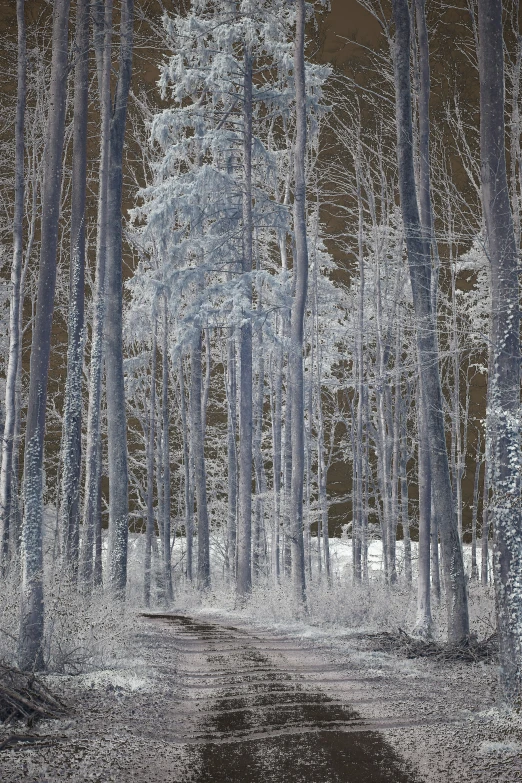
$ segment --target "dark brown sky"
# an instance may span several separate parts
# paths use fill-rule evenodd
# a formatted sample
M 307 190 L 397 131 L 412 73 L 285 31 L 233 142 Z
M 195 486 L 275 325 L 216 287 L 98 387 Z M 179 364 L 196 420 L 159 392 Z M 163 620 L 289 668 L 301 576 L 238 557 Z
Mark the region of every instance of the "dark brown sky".
M 370 46 L 374 45 L 379 38 L 380 30 L 378 23 L 367 11 L 358 4 L 357 0 L 331 0 L 331 10 L 325 19 L 325 28 L 326 34 L 324 44 L 324 51 L 325 59 L 338 65 L 342 65 L 350 57 L 357 53 L 357 47 L 349 43 L 348 39 Z

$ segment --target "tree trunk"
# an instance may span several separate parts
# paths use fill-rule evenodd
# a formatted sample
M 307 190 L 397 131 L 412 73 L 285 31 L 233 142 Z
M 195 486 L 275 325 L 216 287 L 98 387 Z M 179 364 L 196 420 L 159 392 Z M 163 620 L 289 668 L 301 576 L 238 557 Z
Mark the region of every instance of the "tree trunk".
M 507 702 L 520 707 L 522 696 L 522 547 L 520 503 L 520 470 L 521 458 L 519 437 L 520 379 L 520 323 L 517 249 L 510 206 L 505 155 L 503 32 L 501 0 L 479 0 L 479 54 L 481 174 L 487 250 L 491 268 L 491 352 L 487 430 L 490 447 L 488 451 L 489 483 L 492 493 L 490 509 L 494 533 L 494 571 L 501 682 L 503 695 Z
M 482 459 L 481 460 L 480 435 L 477 433 L 477 442 L 475 468 L 472 514 L 472 551 L 471 574 L 471 580 L 478 580 L 477 551 L 477 525 L 478 511 L 480 474 Z
M 303 532 L 303 490 L 305 459 L 304 454 L 304 369 L 303 363 L 304 329 L 308 279 L 308 259 L 306 213 L 306 158 L 307 129 L 304 53 L 305 23 L 305 0 L 296 0 L 296 25 L 294 59 L 294 71 L 296 103 L 296 139 L 294 157 L 294 219 L 295 253 L 294 266 L 295 292 L 292 304 L 290 334 L 289 371 L 289 390 L 292 408 L 292 467 L 291 500 L 292 569 L 295 598 L 301 603 L 305 604 L 306 596 Z
M 100 503 L 101 487 L 101 413 L 102 379 L 104 359 L 103 352 L 103 338 L 105 311 L 105 281 L 108 229 L 107 201 L 108 191 L 110 121 L 111 103 L 110 79 L 111 75 L 112 7 L 112 0 L 105 0 L 105 5 L 99 0 L 94 7 L 94 45 L 96 58 L 101 112 L 101 128 L 97 227 L 96 272 L 91 343 L 89 398 L 87 420 L 82 555 L 81 560 L 83 588 L 89 592 L 93 585 L 93 574 L 97 570 L 96 582 L 101 576 L 101 557 L 97 557 L 97 549 L 101 547 Z
M 209 524 L 208 518 L 206 486 L 206 476 L 204 450 L 204 442 L 201 413 L 202 409 L 202 371 L 201 350 L 202 346 L 201 331 L 199 329 L 198 336 L 191 349 L 191 426 L 192 446 L 194 467 L 198 525 L 197 530 L 197 546 L 198 550 L 197 569 L 197 579 L 198 589 L 205 590 L 210 588 Z
M 163 448 L 162 452 L 163 462 L 164 495 L 163 522 L 163 562 L 165 593 L 165 597 L 168 602 L 172 601 L 173 597 L 172 569 L 171 564 L 171 513 L 170 440 L 169 436 L 170 424 L 168 401 L 168 308 L 167 298 L 164 296 L 164 319 L 162 341 L 162 414 Z
M 64 408 L 62 440 L 62 473 L 60 507 L 60 523 L 63 539 L 63 554 L 65 565 L 73 578 L 77 577 L 79 556 L 82 402 L 84 326 L 85 227 L 85 216 L 87 173 L 87 136 L 89 69 L 89 0 L 78 0 L 76 7 L 76 19 L 74 105 L 73 155 L 70 260 L 67 373 Z
M 20 614 L 20 632 L 18 646 L 18 662 L 21 669 L 41 669 L 43 665 L 43 652 L 42 648 L 44 624 L 43 567 L 43 455 L 49 363 L 56 277 L 58 230 L 60 203 L 67 78 L 69 0 L 57 0 L 54 4 L 50 96 L 46 135 L 46 141 L 42 195 L 40 261 L 36 313 L 33 329 L 30 365 L 29 395 L 26 425 L 24 478 L 24 516 L 22 536 L 22 588 Z
M 26 48 L 25 0 L 17 0 L 16 5 L 18 34 L 17 85 L 17 102 L 15 124 L 15 193 L 13 225 L 13 257 L 11 273 L 11 287 L 9 329 L 9 355 L 6 379 L 5 406 L 5 416 L 0 481 L 0 520 L 1 528 L 0 551 L 0 572 L 4 573 L 9 557 L 9 548 L 11 528 L 13 486 L 13 454 L 15 442 L 17 382 L 21 351 L 21 334 L 20 323 L 21 317 L 23 246 L 23 224 L 25 191 L 24 168 L 24 147 L 27 55 Z
M 442 396 L 438 363 L 438 351 L 431 304 L 431 260 L 429 250 L 423 238 L 416 194 L 414 170 L 410 73 L 410 20 L 407 0 L 393 0 L 393 10 L 396 27 L 394 58 L 397 120 L 397 147 L 400 197 L 415 311 L 421 387 L 427 410 L 427 426 L 435 507 L 441 530 L 445 579 L 449 642 L 460 643 L 469 635 L 469 625 L 466 584 L 463 561 L 453 505 L 442 410 Z
M 153 506 L 154 482 L 154 457 L 155 443 L 156 383 L 157 341 L 157 318 L 154 312 L 153 336 L 151 358 L 151 381 L 150 402 L 149 421 L 147 431 L 147 446 L 146 450 L 147 460 L 147 507 L 144 562 L 144 602 L 146 607 L 150 607 L 152 542 L 155 531 L 154 511 Z
M 110 146 L 107 206 L 108 224 L 111 234 L 107 247 L 106 268 L 106 319 L 105 323 L 107 420 L 109 491 L 109 522 L 108 567 L 109 587 L 115 597 L 124 599 L 127 577 L 128 513 L 127 428 L 126 423 L 122 335 L 122 169 L 128 95 L 131 81 L 133 38 L 133 0 L 123 0 L 121 11 L 119 71 L 110 130 Z
M 237 399 L 236 374 L 236 356 L 234 330 L 231 326 L 228 342 L 227 375 L 226 381 L 227 395 L 227 433 L 228 479 L 228 502 L 226 555 L 227 567 L 235 579 L 237 516 L 237 457 L 236 434 Z
M 252 391 L 252 323 L 251 319 L 252 301 L 252 248 L 253 232 L 252 209 L 252 55 L 247 46 L 244 57 L 243 112 L 243 192 L 242 205 L 243 227 L 243 259 L 244 295 L 246 311 L 240 333 L 240 422 L 239 445 L 239 511 L 237 543 L 238 556 L 236 586 L 238 596 L 243 599 L 251 590 L 252 581 L 251 564 L 252 473 L 252 436 L 253 432 Z
M 190 465 L 191 461 L 189 452 L 188 431 L 183 374 L 183 360 L 180 355 L 179 366 L 180 401 L 183 448 L 184 484 L 185 518 L 186 558 L 186 576 L 188 581 L 192 582 L 193 575 L 192 570 L 193 521 L 193 496 Z
M 486 586 L 488 582 L 489 538 L 490 521 L 489 518 L 489 497 L 488 474 L 488 466 L 486 458 L 484 468 L 483 491 L 482 523 L 481 540 L 481 585 Z
M 419 495 L 419 532 L 418 555 L 417 602 L 417 616 L 414 631 L 415 635 L 425 638 L 430 638 L 432 633 L 431 598 L 430 567 L 431 519 L 431 481 L 430 458 L 426 417 L 426 400 L 419 399 L 418 404 L 418 473 Z M 419 398 L 423 393 L 419 388 Z

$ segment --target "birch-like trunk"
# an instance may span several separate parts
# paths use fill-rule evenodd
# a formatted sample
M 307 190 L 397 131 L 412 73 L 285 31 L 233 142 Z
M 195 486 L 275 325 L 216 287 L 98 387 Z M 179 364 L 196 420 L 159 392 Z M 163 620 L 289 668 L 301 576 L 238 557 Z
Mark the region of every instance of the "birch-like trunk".
M 22 574 L 18 662 L 21 669 L 41 669 L 43 665 L 44 598 L 43 588 L 43 452 L 47 396 L 47 388 L 55 291 L 62 169 L 62 160 L 66 104 L 69 0 L 56 0 L 53 13 L 52 57 L 42 196 L 40 260 L 36 312 L 33 328 L 30 364 L 29 396 L 27 412 L 23 495 L 24 503 L 24 515 L 22 535 Z
M 17 384 L 18 372 L 21 361 L 21 316 L 23 245 L 23 226 L 25 187 L 24 172 L 24 139 L 25 127 L 27 58 L 26 47 L 25 0 L 17 0 L 16 5 L 18 36 L 17 75 L 17 99 L 15 123 L 15 157 L 13 239 L 13 259 L 12 264 L 9 327 L 9 355 L 6 379 L 5 404 L 5 420 L 2 447 L 0 482 L 0 522 L 1 528 L 0 551 L 0 572 L 4 573 L 8 562 L 11 530 L 13 483 L 13 454 L 15 446 L 15 433 L 17 413 Z
M 93 7 L 94 40 L 101 114 L 101 124 L 97 226 L 95 284 L 91 345 L 86 446 L 82 552 L 81 559 L 82 585 L 88 593 L 93 585 L 93 576 L 96 572 L 94 581 L 99 583 L 101 576 L 101 522 L 100 518 L 101 492 L 101 414 L 102 380 L 104 359 L 103 352 L 103 340 L 105 309 L 105 281 L 108 228 L 107 200 L 108 192 L 110 119 L 111 111 L 111 86 L 112 0 L 98 0 Z
M 291 492 L 291 530 L 292 572 L 294 592 L 297 601 L 304 604 L 306 599 L 303 527 L 303 488 L 305 467 L 304 381 L 303 349 L 304 345 L 304 322 L 307 296 L 308 276 L 308 259 L 306 213 L 306 154 L 307 130 L 304 49 L 305 27 L 305 0 L 296 0 L 296 24 L 294 58 L 294 69 L 296 112 L 296 138 L 294 154 L 294 225 L 295 247 L 294 270 L 295 289 L 291 314 L 289 362 L 289 392 L 292 410 L 292 469 Z
M 510 206 L 505 155 L 503 32 L 501 0 L 479 0 L 479 55 L 481 174 L 487 250 L 491 273 L 491 371 L 489 378 L 487 423 L 489 482 L 492 493 L 490 511 L 494 533 L 494 571 L 501 683 L 503 695 L 507 702 L 520 706 L 522 699 L 522 542 L 520 500 L 520 334 L 518 256 Z
M 239 444 L 239 481 L 237 545 L 238 553 L 236 587 L 238 596 L 243 599 L 251 590 L 252 582 L 251 559 L 252 493 L 252 446 L 253 424 L 252 385 L 252 323 L 251 319 L 252 301 L 252 246 L 253 236 L 252 203 L 252 56 L 247 46 L 244 57 L 243 109 L 243 187 L 242 206 L 243 228 L 243 265 L 245 312 L 240 331 L 240 421 Z
M 443 551 L 449 642 L 460 643 L 469 635 L 469 624 L 465 572 L 453 504 L 442 409 L 442 396 L 438 362 L 438 349 L 431 304 L 431 260 L 429 248 L 423 238 L 416 193 L 414 169 L 410 69 L 410 18 L 407 0 L 393 0 L 393 10 L 396 27 L 394 57 L 397 123 L 397 148 L 400 197 L 415 312 L 421 388 L 426 407 L 431 469 L 436 513 L 439 520 Z
M 84 339 L 85 222 L 87 171 L 87 138 L 89 70 L 89 0 L 78 0 L 76 7 L 76 17 L 73 152 L 71 224 L 67 372 L 64 407 L 62 439 L 62 469 L 60 503 L 60 524 L 63 540 L 62 553 L 65 565 L 72 577 L 76 579 L 78 571 L 79 551 L 81 456 L 83 355 Z
M 105 325 L 107 424 L 109 491 L 108 579 L 111 592 L 116 597 L 124 599 L 127 577 L 128 513 L 127 429 L 126 422 L 122 334 L 123 281 L 122 276 L 122 168 L 128 96 L 131 82 L 133 46 L 133 0 L 124 0 L 121 10 L 119 70 L 110 129 L 110 147 L 107 198 L 107 212 L 110 240 L 107 244 L 106 267 L 106 314 Z

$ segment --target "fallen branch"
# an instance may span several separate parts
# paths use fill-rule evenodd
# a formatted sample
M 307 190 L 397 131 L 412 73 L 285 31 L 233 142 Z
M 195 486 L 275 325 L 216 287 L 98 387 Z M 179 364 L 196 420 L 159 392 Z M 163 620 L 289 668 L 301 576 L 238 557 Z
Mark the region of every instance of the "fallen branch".
M 368 640 L 371 649 L 390 653 L 397 653 L 411 659 L 416 658 L 429 658 L 435 660 L 449 662 L 464 662 L 471 663 L 496 661 L 498 657 L 498 638 L 496 634 L 479 641 L 475 636 L 468 637 L 465 642 L 459 645 L 450 645 L 411 636 L 399 627 L 396 632 L 382 632 L 374 634 L 364 634 L 362 638 Z
M 67 706 L 57 697 L 37 678 L 31 673 L 23 672 L 16 668 L 0 662 L 0 722 L 7 724 L 14 720 L 25 720 L 30 726 L 39 718 L 58 718 L 67 712 Z

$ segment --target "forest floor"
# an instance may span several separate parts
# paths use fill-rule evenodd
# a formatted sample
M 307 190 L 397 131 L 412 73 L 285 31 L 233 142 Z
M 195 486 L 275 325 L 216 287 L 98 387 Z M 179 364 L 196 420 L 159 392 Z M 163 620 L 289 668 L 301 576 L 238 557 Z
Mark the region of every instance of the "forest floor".
M 522 783 L 522 722 L 519 717 L 496 706 L 496 671 L 494 665 L 438 662 L 372 651 L 368 639 L 343 631 L 321 631 L 299 624 L 283 627 L 262 625 L 231 616 L 201 611 L 194 615 L 158 615 L 154 618 L 136 617 L 134 632 L 119 661 L 106 670 L 75 676 L 47 676 L 44 681 L 70 705 L 70 714 L 64 719 L 38 722 L 32 729 L 19 726 L 0 728 L 0 745 L 9 735 L 18 734 L 19 741 L 0 751 L 0 778 L 3 783 L 161 783 L 325 783 L 457 783 Z

